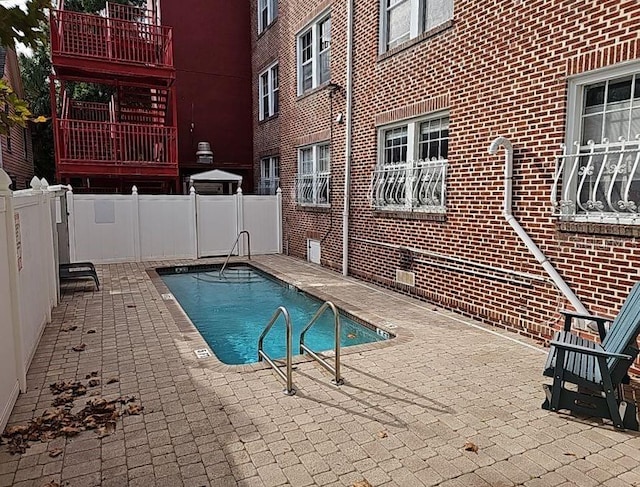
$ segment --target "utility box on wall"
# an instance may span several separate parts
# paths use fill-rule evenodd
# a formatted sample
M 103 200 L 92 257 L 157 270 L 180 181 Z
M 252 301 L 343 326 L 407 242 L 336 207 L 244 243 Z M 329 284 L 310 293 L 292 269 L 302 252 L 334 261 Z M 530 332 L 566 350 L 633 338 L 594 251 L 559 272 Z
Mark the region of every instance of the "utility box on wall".
M 321 263 L 321 249 L 319 240 L 307 239 L 307 260 L 312 263 L 319 264 Z

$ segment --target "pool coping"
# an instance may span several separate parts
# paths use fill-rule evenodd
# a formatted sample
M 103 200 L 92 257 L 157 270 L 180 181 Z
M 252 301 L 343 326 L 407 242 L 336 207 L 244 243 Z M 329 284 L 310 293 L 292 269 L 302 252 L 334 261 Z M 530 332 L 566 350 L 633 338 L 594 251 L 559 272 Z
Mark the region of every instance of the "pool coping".
M 231 365 L 220 361 L 195 326 L 189 317 L 172 294 L 164 282 L 158 270 L 185 267 L 190 269 L 215 266 L 223 262 L 218 259 L 208 259 L 204 261 L 177 262 L 169 265 L 147 268 L 146 272 L 176 325 L 184 341 L 191 344 L 191 359 L 196 360 L 199 367 L 222 373 L 227 372 L 252 372 L 272 369 L 265 361 L 248 364 Z M 253 260 L 239 259 L 232 259 L 228 262 L 233 265 L 245 265 L 256 269 L 285 284 L 293 287 L 322 301 L 330 301 L 336 305 L 340 312 L 369 328 L 377 328 L 389 334 L 389 338 L 381 341 L 349 346 L 341 348 L 341 356 L 367 352 L 409 342 L 414 336 L 412 331 L 401 326 L 391 327 L 387 325 L 376 323 L 377 318 L 363 310 L 329 293 L 322 291 L 320 287 L 312 286 L 299 282 L 292 282 L 289 276 L 272 267 Z M 313 358 L 307 355 L 295 354 L 292 358 L 292 365 L 309 362 L 316 362 Z M 201 358 L 196 356 L 195 351 L 205 349 L 210 353 L 211 357 Z M 319 353 L 323 358 L 330 358 L 334 356 L 333 350 Z M 284 365 L 284 360 L 278 359 L 273 362 Z M 328 373 L 325 368 L 320 367 L 323 371 Z

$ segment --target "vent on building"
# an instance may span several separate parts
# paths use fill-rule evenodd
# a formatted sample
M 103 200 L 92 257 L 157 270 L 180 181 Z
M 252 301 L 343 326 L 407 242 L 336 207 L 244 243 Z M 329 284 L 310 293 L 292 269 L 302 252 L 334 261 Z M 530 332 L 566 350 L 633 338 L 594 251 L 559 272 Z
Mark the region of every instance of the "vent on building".
M 210 142 L 198 142 L 198 149 L 196 152 L 196 162 L 204 164 L 213 164 L 213 152 L 211 151 Z
M 415 273 L 397 269 L 396 272 L 396 282 L 402 284 L 410 286 L 415 287 Z

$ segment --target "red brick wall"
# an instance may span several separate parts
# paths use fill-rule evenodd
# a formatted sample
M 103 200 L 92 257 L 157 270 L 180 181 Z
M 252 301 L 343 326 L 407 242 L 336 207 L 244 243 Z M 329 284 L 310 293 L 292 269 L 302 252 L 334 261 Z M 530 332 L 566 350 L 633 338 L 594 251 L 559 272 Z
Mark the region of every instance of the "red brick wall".
M 614 315 L 638 275 L 639 248 L 635 237 L 600 235 L 611 230 L 591 226 L 586 234 L 579 228 L 564 232 L 552 215 L 550 200 L 556 156 L 565 136 L 567 76 L 640 58 L 639 30 L 640 3 L 634 1 L 550 0 L 456 0 L 453 23 L 438 32 L 379 57 L 379 1 L 356 1 L 352 175 L 350 216 L 349 273 L 405 291 L 458 311 L 531 336 L 548 337 L 558 321 L 558 309 L 570 307 L 563 296 L 548 282 L 546 273 L 502 217 L 504 152 L 491 157 L 486 149 L 499 134 L 508 137 L 514 145 L 513 213 L 591 313 Z M 332 82 L 345 86 L 346 2 L 282 0 L 275 29 L 256 39 L 256 1 L 252 1 L 252 36 L 254 79 L 254 163 L 279 140 L 285 224 L 285 247 L 293 256 L 306 257 L 306 237 L 327 237 L 322 244 L 322 264 L 336 269 L 342 266 L 342 199 L 344 172 L 344 125 L 333 125 L 331 212 L 303 211 L 293 201 L 293 182 L 297 169 L 296 142 L 330 128 L 328 91 L 322 90 L 299 99 L 296 94 L 295 35 L 311 17 L 330 4 L 332 15 Z M 377 159 L 377 124 L 444 106 L 450 110 L 450 134 L 446 219 L 412 219 L 373 211 L 369 196 L 372 173 Z M 277 121 L 257 122 L 257 73 L 276 52 L 279 58 L 281 111 Z M 417 274 L 415 289 L 393 283 L 397 268 L 408 268 Z M 413 263 L 407 263 L 397 244 L 447 256 L 414 254 Z M 489 266 L 536 275 L 540 280 L 514 277 L 482 266 Z M 344 90 L 334 98 L 334 113 L 344 110 Z

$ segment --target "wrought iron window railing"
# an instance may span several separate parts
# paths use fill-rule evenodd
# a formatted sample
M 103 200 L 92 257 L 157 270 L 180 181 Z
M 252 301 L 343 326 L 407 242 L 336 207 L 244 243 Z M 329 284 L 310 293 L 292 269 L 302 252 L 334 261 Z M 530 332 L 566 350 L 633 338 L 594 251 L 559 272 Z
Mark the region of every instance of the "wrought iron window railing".
M 446 172 L 449 160 L 441 159 L 428 161 L 420 160 L 397 164 L 389 164 L 377 167 L 373 172 L 371 195 L 373 207 L 380 210 L 392 210 L 442 213 L 446 212 L 445 200 L 446 182 Z
M 330 172 L 323 172 L 303 175 L 298 175 L 295 182 L 296 192 L 296 203 L 300 205 L 313 206 L 330 206 Z
M 605 139 L 603 144 L 596 144 L 591 141 L 585 147 L 575 143 L 573 152 L 569 147 L 563 146 L 563 154 L 557 158 L 553 185 L 551 195 L 555 215 L 567 219 L 608 223 L 640 223 L 638 208 L 640 204 L 640 135 L 636 141 L 630 142 L 621 139 L 615 144 Z

